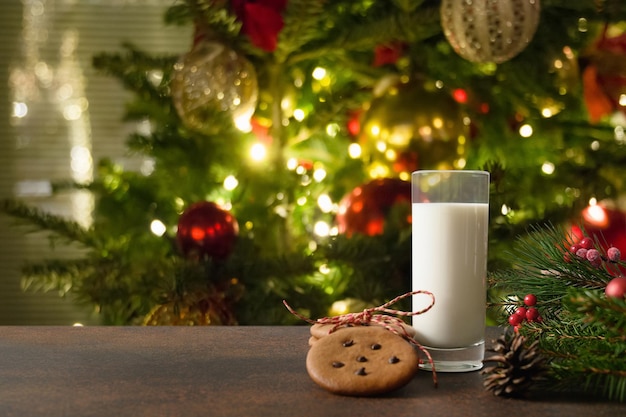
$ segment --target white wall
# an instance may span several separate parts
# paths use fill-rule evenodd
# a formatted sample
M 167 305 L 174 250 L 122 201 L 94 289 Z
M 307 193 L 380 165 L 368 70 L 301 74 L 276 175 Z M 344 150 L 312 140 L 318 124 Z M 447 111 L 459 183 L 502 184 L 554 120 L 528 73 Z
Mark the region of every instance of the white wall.
M 173 2 L 168 0 L 16 0 L 0 1 L 0 198 L 19 198 L 45 210 L 67 216 L 85 224 L 89 223 L 91 196 L 75 193 L 53 196 L 48 194 L 46 185 L 51 181 L 91 178 L 93 174 L 88 163 L 90 156 L 94 163 L 106 156 L 130 167 L 139 162 L 128 158 L 124 144 L 127 134 L 137 127 L 121 123 L 127 94 L 117 80 L 97 73 L 90 64 L 95 53 L 119 51 L 122 42 L 129 41 L 145 50 L 157 53 L 185 53 L 191 42 L 191 28 L 167 27 L 162 22 L 163 13 Z M 77 249 L 61 246 L 52 251 L 45 233 L 26 233 L 31 229 L 15 226 L 15 219 L 0 214 L 0 325 L 70 325 L 74 323 L 97 324 L 98 319 L 89 308 L 78 307 L 71 300 L 52 294 L 25 292 L 21 289 L 20 267 L 25 261 L 78 255 Z

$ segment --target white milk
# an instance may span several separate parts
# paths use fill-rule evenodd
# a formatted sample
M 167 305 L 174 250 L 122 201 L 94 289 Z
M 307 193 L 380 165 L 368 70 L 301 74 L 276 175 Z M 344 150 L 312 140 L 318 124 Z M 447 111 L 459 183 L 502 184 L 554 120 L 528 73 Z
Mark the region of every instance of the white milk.
M 412 255 L 413 269 L 412 282 L 413 290 L 427 290 L 435 295 L 435 306 L 424 314 L 413 316 L 413 325 L 417 332 L 416 339 L 425 346 L 441 348 L 456 348 L 465 347 L 482 341 L 484 337 L 486 306 L 486 268 L 488 221 L 488 204 L 462 203 L 413 203 L 412 208 Z M 430 298 L 422 295 L 415 295 L 413 299 L 413 311 L 420 310 L 429 304 Z

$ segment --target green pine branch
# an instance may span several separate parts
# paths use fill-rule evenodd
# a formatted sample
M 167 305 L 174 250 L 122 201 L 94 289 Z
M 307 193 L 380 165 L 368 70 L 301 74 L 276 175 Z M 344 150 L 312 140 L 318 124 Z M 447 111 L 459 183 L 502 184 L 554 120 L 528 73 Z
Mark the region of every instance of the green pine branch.
M 497 310 L 503 323 L 521 302 L 525 294 L 531 293 L 537 296 L 538 301 L 536 306 L 543 318 L 542 322 L 524 323 L 517 330 L 532 341 L 538 341 L 541 352 L 549 361 L 548 380 L 545 389 L 562 390 L 570 393 L 579 392 L 622 402 L 626 400 L 626 362 L 617 359 L 626 355 L 626 301 L 604 296 L 604 287 L 614 277 L 618 267 L 624 267 L 624 262 L 611 262 L 605 258 L 600 267 L 594 266 L 586 259 L 579 258 L 570 252 L 566 233 L 563 228 L 548 225 L 541 227 L 532 227 L 527 236 L 520 238 L 510 252 L 513 267 L 490 274 L 491 289 L 497 294 L 491 307 Z M 599 237 L 595 247 L 601 248 Z
M 99 242 L 93 230 L 88 230 L 84 228 L 78 223 L 57 215 L 51 214 L 45 211 L 31 206 L 19 201 L 10 199 L 0 200 L 0 211 L 5 213 L 19 220 L 21 225 L 29 225 L 34 227 L 33 231 L 44 230 L 52 232 L 56 236 L 62 238 L 70 242 L 79 243 L 86 247 L 97 247 Z
M 585 259 L 579 258 L 569 252 L 568 235 L 564 228 L 547 224 L 542 228 L 535 226 L 531 226 L 526 236 L 520 237 L 516 243 L 505 255 L 514 262 L 515 268 L 495 271 L 490 276 L 490 285 L 496 290 L 504 287 L 522 297 L 532 288 L 540 301 L 545 304 L 552 303 L 559 303 L 568 288 L 575 287 L 597 289 L 603 288 L 611 277 L 605 263 L 601 268 L 595 267 Z
M 142 51 L 129 42 L 122 44 L 124 53 L 100 53 L 94 56 L 92 62 L 94 67 L 104 73 L 115 77 L 121 81 L 125 87 L 136 93 L 139 98 L 164 105 L 170 105 L 171 101 L 167 87 L 171 70 L 178 57 L 172 56 L 153 56 Z M 149 77 L 153 71 L 159 71 L 159 78 L 154 78 Z
M 618 339 L 626 343 L 626 300 L 619 299 L 615 297 L 606 297 L 602 291 L 582 290 L 572 288 L 568 292 L 563 301 L 565 307 L 569 310 L 579 314 L 586 323 L 596 323 L 602 326 L 606 331 L 603 337 Z

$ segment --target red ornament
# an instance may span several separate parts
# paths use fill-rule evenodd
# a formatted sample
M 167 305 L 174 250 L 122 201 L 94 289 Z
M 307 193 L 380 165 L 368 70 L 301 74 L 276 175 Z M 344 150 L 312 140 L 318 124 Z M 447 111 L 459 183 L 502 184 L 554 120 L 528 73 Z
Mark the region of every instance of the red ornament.
M 371 236 L 382 234 L 388 221 L 391 212 L 397 209 L 400 216 L 400 221 L 405 225 L 410 225 L 411 199 L 411 183 L 398 179 L 385 178 L 387 179 L 376 179 L 356 188 L 342 199 L 339 205 L 339 211 L 336 218 L 339 231 L 349 236 L 355 233 L 359 233 Z
M 403 54 L 408 45 L 404 43 L 396 41 L 388 44 L 383 44 L 375 46 L 373 66 L 378 67 L 389 64 L 394 65 L 400 58 Z
M 199 202 L 190 206 L 178 219 L 177 242 L 182 253 L 188 257 L 212 257 L 218 259 L 223 259 L 229 256 L 232 252 L 238 232 L 238 224 L 236 220 L 228 211 L 224 210 L 214 203 L 210 202 Z
M 626 296 L 626 277 L 616 277 L 611 280 L 607 285 L 605 289 L 605 293 L 607 297 L 611 297 L 615 298 L 624 299 Z
M 358 109 L 360 110 L 355 110 L 348 112 L 348 119 L 346 125 L 348 132 L 351 137 L 356 137 L 360 132 L 361 127 L 360 123 L 360 119 L 362 114 L 362 110 Z
M 583 86 L 584 98 L 588 109 L 590 121 L 594 123 L 599 121 L 604 117 L 618 111 L 626 112 L 620 102 L 620 98 L 626 91 L 626 31 L 613 36 L 614 29 L 606 25 L 598 40 L 589 49 L 585 57 L 589 62 L 583 73 Z
M 282 13 L 287 4 L 287 0 L 232 0 L 232 6 L 238 18 L 242 23 L 242 33 L 246 34 L 254 45 L 268 52 L 273 52 L 276 48 L 279 34 L 284 26 L 284 22 Z
M 468 95 L 467 91 L 461 88 L 458 88 L 453 91 L 452 95 L 455 101 L 462 104 L 467 103 L 468 99 Z
M 394 172 L 399 173 L 405 172 L 410 173 L 416 171 L 418 168 L 418 157 L 417 153 L 409 150 L 399 153 L 396 160 L 393 163 L 393 168 Z
M 613 254 L 616 249 L 622 253 L 626 253 L 626 213 L 616 209 L 599 204 L 587 206 L 582 213 L 582 226 L 584 230 L 577 226 L 572 227 L 571 232 L 571 237 L 574 245 L 584 243 L 588 241 L 592 243 L 597 241 L 600 247 L 594 248 L 606 253 L 613 246 Z

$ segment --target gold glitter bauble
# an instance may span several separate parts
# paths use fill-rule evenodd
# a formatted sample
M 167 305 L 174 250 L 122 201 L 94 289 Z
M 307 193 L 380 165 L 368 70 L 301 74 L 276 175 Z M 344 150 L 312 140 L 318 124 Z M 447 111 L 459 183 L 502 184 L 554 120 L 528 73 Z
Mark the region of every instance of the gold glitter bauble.
M 394 164 L 404 152 L 410 152 L 416 156 L 416 169 L 447 169 L 456 168 L 460 160 L 464 157 L 467 128 L 464 122 L 464 115 L 461 107 L 447 91 L 434 88 L 428 89 L 422 81 L 414 80 L 404 83 L 397 83 L 388 88 L 383 94 L 372 101 L 362 120 L 359 141 L 363 150 L 363 155 L 373 166 L 377 163 Z
M 211 132 L 216 130 L 213 119 L 217 112 L 230 112 L 234 124 L 240 129 L 246 131 L 250 130 L 250 119 L 254 113 L 257 101 L 258 89 L 256 74 L 253 65 L 243 56 L 223 44 L 210 40 L 201 40 L 194 46 L 190 52 L 182 56 L 175 65 L 170 86 L 173 102 L 178 114 L 186 126 L 192 129 L 204 132 Z
M 145 318 L 143 324 L 149 326 L 169 325 L 182 326 L 230 325 L 236 325 L 237 323 L 232 309 L 221 294 L 217 293 L 212 295 L 202 294 L 188 295 L 183 298 L 155 306 Z
M 443 0 L 441 6 L 441 22 L 444 34 L 456 53 L 471 62 L 484 63 L 488 62 L 501 63 L 511 59 L 523 50 L 532 39 L 536 31 L 540 15 L 540 0 Z

